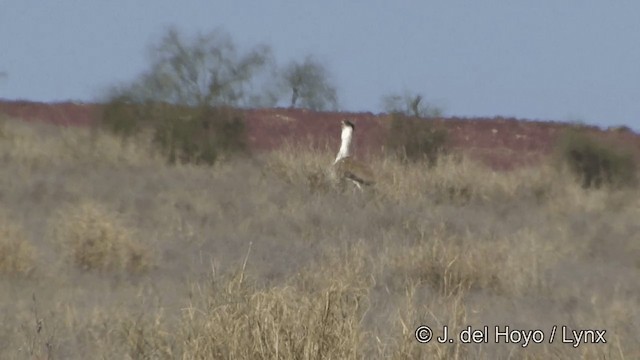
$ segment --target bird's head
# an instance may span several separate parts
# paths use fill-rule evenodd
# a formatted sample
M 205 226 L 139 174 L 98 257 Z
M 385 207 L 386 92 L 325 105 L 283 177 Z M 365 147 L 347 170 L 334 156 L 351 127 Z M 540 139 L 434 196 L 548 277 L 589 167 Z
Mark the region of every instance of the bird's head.
M 353 130 L 355 127 L 353 123 L 351 121 L 347 120 L 342 120 L 341 124 L 343 129 L 346 127 L 350 127 Z

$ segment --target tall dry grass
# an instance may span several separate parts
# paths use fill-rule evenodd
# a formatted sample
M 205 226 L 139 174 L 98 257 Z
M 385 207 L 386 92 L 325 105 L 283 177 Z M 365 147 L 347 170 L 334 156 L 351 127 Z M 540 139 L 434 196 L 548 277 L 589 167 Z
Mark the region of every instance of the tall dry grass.
M 132 273 L 147 272 L 154 264 L 152 250 L 147 246 L 135 238 L 135 233 L 124 225 L 118 215 L 91 201 L 85 201 L 70 206 L 66 209 L 61 210 L 53 220 L 51 225 L 52 231 L 51 238 L 70 263 L 79 267 L 83 270 L 114 271 L 124 271 Z
M 2 233 L 33 248 L 26 252 L 13 245 L 0 255 L 0 267 L 17 260 L 30 276 L 14 276 L 19 266 L 0 272 L 0 300 L 1 304 L 0 358 L 237 359 L 276 358 L 333 359 L 406 358 L 628 359 L 640 357 L 640 344 L 636 335 L 640 329 L 640 245 L 640 196 L 632 190 L 585 190 L 565 171 L 550 165 L 497 173 L 454 153 L 431 167 L 374 156 L 369 159 L 379 178 L 374 188 L 361 192 L 352 188 L 337 188 L 325 177 L 335 149 L 312 149 L 290 144 L 279 151 L 206 167 L 187 165 L 168 166 L 153 151 L 147 137 L 125 142 L 104 134 L 83 129 L 60 128 L 5 120 L 0 136 L 0 198 L 10 220 L 0 223 Z M 454 335 L 468 327 L 499 326 L 517 329 L 542 329 L 548 337 L 553 324 L 574 329 L 606 329 L 606 344 L 584 344 L 576 348 L 557 340 L 552 344 L 497 344 L 417 343 L 413 333 L 422 323 L 441 330 L 446 324 Z
M 20 225 L 10 219 L 3 208 L 0 212 L 0 273 L 3 276 L 27 276 L 36 268 L 37 256 L 35 248 L 24 235 L 24 231 Z

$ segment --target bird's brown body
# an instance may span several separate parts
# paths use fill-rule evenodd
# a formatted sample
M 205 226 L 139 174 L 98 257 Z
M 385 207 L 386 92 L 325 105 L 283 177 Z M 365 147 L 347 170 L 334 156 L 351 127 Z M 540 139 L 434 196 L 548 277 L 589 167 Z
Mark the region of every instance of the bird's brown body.
M 350 157 L 346 157 L 337 161 L 334 165 L 335 171 L 337 176 L 342 179 L 347 179 L 353 182 L 358 186 L 367 185 L 373 185 L 375 182 L 373 171 L 366 165 Z

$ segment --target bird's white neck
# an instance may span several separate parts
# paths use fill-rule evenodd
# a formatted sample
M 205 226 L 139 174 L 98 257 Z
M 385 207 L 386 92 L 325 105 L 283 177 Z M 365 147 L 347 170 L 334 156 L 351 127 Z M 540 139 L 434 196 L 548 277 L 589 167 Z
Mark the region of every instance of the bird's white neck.
M 352 134 L 353 130 L 352 127 L 346 126 L 342 128 L 341 141 L 341 146 L 334 163 L 338 162 L 341 159 L 350 156 L 350 149 L 352 138 Z

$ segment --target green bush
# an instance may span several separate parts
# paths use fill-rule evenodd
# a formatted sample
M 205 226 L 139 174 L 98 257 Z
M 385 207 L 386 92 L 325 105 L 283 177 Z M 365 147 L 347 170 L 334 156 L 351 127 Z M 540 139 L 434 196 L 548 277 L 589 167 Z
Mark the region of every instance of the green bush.
M 393 113 L 391 116 L 391 122 L 390 129 L 387 140 L 387 145 L 394 155 L 398 156 L 405 161 L 417 161 L 426 160 L 430 166 L 435 165 L 439 156 L 447 151 L 448 134 L 445 129 L 437 127 L 432 121 L 415 117 L 411 117 L 401 113 Z
M 133 104 L 126 96 L 120 96 L 111 100 L 103 109 L 101 120 L 101 125 L 105 128 L 114 133 L 120 135 L 129 136 L 138 132 L 141 128 L 143 124 L 143 115 L 144 111 L 142 105 Z
M 128 136 L 143 130 L 148 131 L 170 162 L 184 162 L 212 164 L 223 155 L 246 151 L 245 127 L 242 115 L 237 109 L 248 106 L 273 102 L 273 90 L 259 91 L 260 85 L 268 78 L 273 59 L 270 49 L 265 46 L 258 46 L 246 52 L 239 52 L 229 34 L 219 31 L 188 37 L 183 35 L 176 29 L 170 28 L 152 48 L 149 68 L 130 83 L 114 87 L 110 90 L 108 103 L 103 110 L 103 126 L 116 133 Z
M 117 98 L 105 106 L 102 119 L 102 123 L 105 128 L 119 135 L 128 136 L 134 135 L 143 129 L 150 129 L 154 142 L 170 163 L 183 162 L 181 163 L 212 164 L 222 155 L 228 155 L 247 152 L 246 138 L 246 129 L 242 112 L 229 107 L 220 106 L 216 107 L 208 106 L 193 107 L 156 103 L 133 104 L 125 101 L 121 98 Z
M 229 155 L 246 152 L 245 124 L 241 112 L 225 107 L 203 107 L 198 109 L 181 109 L 181 115 L 163 118 L 156 129 L 154 138 L 170 162 L 183 162 L 213 164 L 221 154 Z
M 589 134 L 582 130 L 572 130 L 567 131 L 559 140 L 559 153 L 560 157 L 582 184 L 583 188 L 599 188 L 603 186 L 619 187 L 636 185 L 637 181 L 637 167 L 636 162 L 630 150 L 626 149 L 622 146 L 596 138 L 593 134 Z

